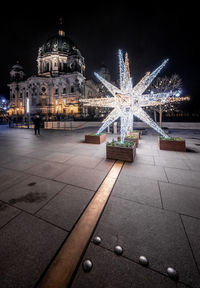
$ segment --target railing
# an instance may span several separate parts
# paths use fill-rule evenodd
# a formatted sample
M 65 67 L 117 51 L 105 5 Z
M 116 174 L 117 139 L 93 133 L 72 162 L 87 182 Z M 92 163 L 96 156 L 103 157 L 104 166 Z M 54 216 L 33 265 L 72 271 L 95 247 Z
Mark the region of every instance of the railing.
M 34 124 L 31 122 L 32 123 L 22 122 L 17 123 L 15 122 L 10 122 L 9 124 L 9 128 L 24 128 L 22 129 L 27 128 L 34 128 Z
M 82 121 L 77 122 L 75 121 L 47 121 L 49 122 L 44 122 L 44 128 L 47 129 L 65 130 L 72 130 L 84 128 L 88 122 Z M 93 122 L 97 125 L 99 124 L 97 122 Z M 95 125 L 90 125 L 93 126 Z

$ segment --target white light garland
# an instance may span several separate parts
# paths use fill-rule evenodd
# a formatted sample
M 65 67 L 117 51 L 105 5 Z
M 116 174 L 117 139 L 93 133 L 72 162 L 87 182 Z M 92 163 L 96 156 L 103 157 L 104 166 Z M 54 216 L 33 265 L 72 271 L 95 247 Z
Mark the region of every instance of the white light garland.
M 130 75 L 128 56 L 127 52 L 125 56 L 125 61 L 121 50 L 120 49 L 118 54 L 119 58 L 120 82 L 120 88 L 118 88 L 101 77 L 98 73 L 94 73 L 95 75 L 102 83 L 114 97 L 106 98 L 98 98 L 79 100 L 86 106 L 97 107 L 103 107 L 114 108 L 104 120 L 102 125 L 96 134 L 99 134 L 120 117 L 121 119 L 121 143 L 123 143 L 126 135 L 127 131 L 133 131 L 133 116 L 135 116 L 147 124 L 155 130 L 164 137 L 169 138 L 169 137 L 151 118 L 142 108 L 144 107 L 158 105 L 162 102 L 162 103 L 166 102 L 169 97 L 176 96 L 173 92 L 161 93 L 155 93 L 143 94 L 158 74 L 163 68 L 167 64 L 168 59 L 164 61 L 158 68 L 151 73 L 150 72 L 146 73 L 144 77 L 140 80 L 138 84 L 133 87 L 132 80 Z

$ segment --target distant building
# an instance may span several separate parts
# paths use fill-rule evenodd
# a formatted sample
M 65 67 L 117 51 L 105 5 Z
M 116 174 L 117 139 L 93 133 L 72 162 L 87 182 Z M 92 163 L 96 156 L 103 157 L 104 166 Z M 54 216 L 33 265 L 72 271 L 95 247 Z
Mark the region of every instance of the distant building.
M 31 116 L 37 114 L 43 115 L 47 119 L 59 116 L 63 117 L 72 115 L 76 117 L 84 116 L 88 116 L 88 109 L 83 107 L 79 102 L 79 99 L 83 98 L 98 97 L 102 96 L 101 86 L 100 83 L 90 80 L 86 80 L 85 76 L 85 61 L 79 50 L 71 40 L 65 36 L 65 33 L 61 27 L 58 34 L 49 39 L 39 48 L 37 60 L 38 74 L 39 75 L 26 78 L 23 68 L 19 63 L 15 64 L 10 72 L 10 82 L 8 85 L 10 89 L 10 101 L 9 116 L 26 117 L 29 112 Z M 108 80 L 109 74 L 105 66 L 100 69 L 101 76 L 106 77 Z

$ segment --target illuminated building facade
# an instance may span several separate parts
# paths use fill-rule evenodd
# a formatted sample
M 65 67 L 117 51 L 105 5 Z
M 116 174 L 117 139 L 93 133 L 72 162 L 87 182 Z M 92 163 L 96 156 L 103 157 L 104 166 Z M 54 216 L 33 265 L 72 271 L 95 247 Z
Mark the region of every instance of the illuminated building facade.
M 18 63 L 13 66 L 10 75 L 10 83 L 8 84 L 10 91 L 10 104 L 9 115 L 27 117 L 28 112 L 31 115 L 39 114 L 44 116 L 48 119 L 57 115 L 80 115 L 82 107 L 79 103 L 79 99 L 85 97 L 85 86 L 86 80 L 84 76 L 85 70 L 85 62 L 80 52 L 69 38 L 65 36 L 63 29 L 59 29 L 58 35 L 54 36 L 48 40 L 39 48 L 37 60 L 38 72 L 38 76 L 32 76 L 26 79 L 22 66 Z

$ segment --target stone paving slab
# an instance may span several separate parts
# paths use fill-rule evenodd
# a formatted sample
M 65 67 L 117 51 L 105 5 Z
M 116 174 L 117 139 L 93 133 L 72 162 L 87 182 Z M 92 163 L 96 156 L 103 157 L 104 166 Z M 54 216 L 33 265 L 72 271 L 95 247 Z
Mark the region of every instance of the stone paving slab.
M 165 169 L 167 176 L 168 179 L 170 183 L 178 184 L 187 186 L 200 188 L 200 172 L 188 170 L 178 169 L 169 168 L 165 168 Z
M 154 156 L 155 164 L 157 166 L 167 167 L 174 168 L 185 169 L 187 170 L 191 168 L 187 165 L 187 161 L 185 161 L 182 159 L 177 159 L 176 156 L 172 158 L 173 157 L 161 156 Z
M 155 165 L 154 156 L 148 155 L 138 154 L 136 150 L 136 155 L 134 161 L 135 164 L 140 164 L 151 165 Z
M 4 203 L 0 201 L 0 228 L 4 226 L 6 224 L 13 218 L 20 213 L 21 213 L 21 211 Z
M 102 217 L 95 231 L 95 235 L 98 235 L 103 238 L 101 246 L 111 250 L 113 250 L 116 245 L 120 245 L 123 247 L 125 256 L 134 261 L 138 262 L 139 256 L 144 255 L 149 259 L 150 267 L 165 274 L 167 267 L 173 267 L 178 271 L 181 281 L 194 287 L 199 287 L 198 283 L 200 283 L 200 276 L 197 270 L 189 244 L 179 215 L 155 208 L 139 204 L 115 197 L 111 197 Z
M 51 153 L 46 156 L 45 156 L 44 160 L 51 161 L 53 161 L 63 163 L 74 157 L 74 155 L 70 153 L 69 153 L 53 152 Z
M 200 270 L 200 220 L 190 217 L 185 216 L 181 216 L 184 224 L 185 229 L 191 245 L 196 262 L 198 266 L 199 272 Z
M 137 202 L 148 205 L 157 207 L 162 208 L 162 204 L 161 201 L 159 188 L 158 183 L 157 181 L 150 180 L 146 178 L 141 178 L 133 176 L 122 176 L 120 175 L 116 184 L 113 190 L 112 195 L 118 197 L 128 200 Z
M 73 151 L 74 154 L 77 155 L 91 157 L 91 158 L 94 157 L 94 154 L 95 156 L 98 150 L 93 147 L 93 148 L 81 146 L 76 148 Z
M 4 164 L 2 164 L 2 167 L 8 168 L 20 171 L 24 171 L 32 167 L 40 165 L 43 162 L 37 159 L 34 159 L 26 157 L 21 157 L 17 159 L 10 162 L 8 162 Z
M 29 175 L 26 174 L 22 172 L 18 171 L 16 171 L 4 168 L 0 168 L 0 195 L 3 190 L 8 188 L 23 180 L 24 179 L 26 179 Z
M 73 186 L 67 185 L 61 192 L 57 194 L 55 198 L 42 208 L 36 215 L 43 219 L 45 219 L 54 224 L 64 229 L 70 231 L 72 227 L 78 219 L 82 212 L 85 208 L 95 192 L 88 190 L 84 189 Z
M 167 178 L 164 170 L 163 167 L 153 166 L 141 164 L 137 164 L 133 162 L 134 163 L 125 163 L 125 164 L 121 173 L 121 175 L 130 176 L 140 177 L 143 178 L 147 178 L 151 180 L 155 180 L 166 181 L 167 183 Z
M 25 213 L 22 213 L 5 226 L 0 231 L 0 270 L 1 288 L 32 288 L 36 283 L 56 252 L 60 245 L 67 235 L 67 232 L 64 231 L 35 217 Z
M 198 159 L 199 158 L 195 159 L 189 159 L 187 160 L 187 164 L 191 170 L 193 170 L 200 171 L 200 158 Z
M 0 165 L 4 164 L 8 162 L 14 161 L 20 158 L 21 157 L 14 154 L 8 153 L 7 149 L 6 149 L 0 152 Z
M 151 147 L 147 148 L 144 149 L 139 143 L 139 145 L 137 149 L 137 154 L 140 154 L 150 156 L 159 156 L 159 151 L 157 150 L 151 149 Z
M 88 288 L 92 287 L 99 288 L 109 288 L 113 287 L 118 288 L 153 288 L 157 287 L 168 288 L 175 288 L 176 286 L 175 282 L 164 276 L 141 266 L 123 257 L 118 256 L 111 251 L 109 251 L 101 247 L 90 244 L 90 245 L 85 254 L 83 260 L 88 259 L 92 260 L 93 266 L 92 270 L 88 273 L 84 272 L 81 265 L 80 266 L 71 287 L 74 288 Z
M 161 192 L 164 209 L 165 209 L 192 216 L 200 218 L 200 190 L 196 188 L 188 187 L 180 185 L 173 184 L 161 182 L 159 183 Z
M 115 161 L 113 160 L 108 159 L 104 159 L 100 161 L 95 168 L 95 170 L 97 170 L 109 172 L 109 171 L 113 165 Z
M 65 184 L 45 179 L 40 177 L 35 176 L 31 176 L 26 179 L 15 185 L 16 186 L 5 190 L 0 194 L 0 199 L 8 203 L 13 206 L 15 206 L 30 213 L 34 213 L 37 211 L 55 195 L 63 188 L 64 188 Z
M 75 166 L 72 166 L 64 172 L 55 178 L 56 181 L 64 182 L 65 183 L 80 187 L 87 189 L 96 191 L 100 185 L 106 175 L 106 171 L 102 171 L 94 169 L 87 168 Z
M 46 178 L 51 179 L 55 178 L 56 176 L 61 174 L 65 171 L 67 171 L 69 167 L 68 167 L 62 163 L 56 163 L 52 161 L 43 161 L 42 163 L 31 168 L 26 170 L 27 173 L 38 176 Z
M 80 167 L 91 168 L 95 168 L 103 159 L 99 157 L 95 157 L 79 155 L 77 156 L 75 156 L 67 161 L 66 163 L 69 165 L 80 166 Z
M 51 152 L 43 149 L 38 149 L 26 155 L 26 157 L 39 159 L 40 160 L 45 160 L 46 157 L 50 154 L 51 154 Z
M 19 156 L 25 156 L 30 153 L 34 151 L 34 149 L 30 148 L 24 148 L 18 147 L 20 148 L 14 147 L 13 148 L 13 144 L 10 148 L 12 149 L 12 153 L 14 153 Z

